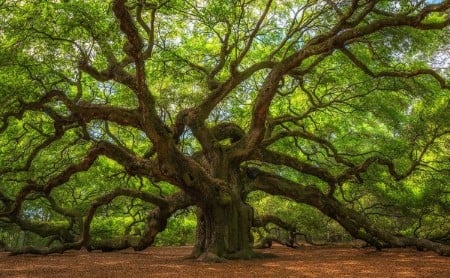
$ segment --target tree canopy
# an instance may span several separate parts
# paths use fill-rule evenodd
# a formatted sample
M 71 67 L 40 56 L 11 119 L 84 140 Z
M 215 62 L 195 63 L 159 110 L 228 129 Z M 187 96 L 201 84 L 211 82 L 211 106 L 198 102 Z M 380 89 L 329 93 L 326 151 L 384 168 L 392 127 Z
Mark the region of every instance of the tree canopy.
M 183 226 L 196 227 L 193 259 L 253 258 L 252 241 L 258 229 L 274 225 L 288 232 L 291 240 L 304 233 L 307 227 L 324 228 L 312 220 L 325 216 L 352 236 L 378 248 L 412 246 L 450 256 L 450 70 L 450 1 L 317 0 L 245 0 L 211 1 L 196 0 L 28 1 L 12 0 L 0 2 L 0 226 L 4 234 L 26 231 L 42 239 L 38 245 L 13 247 L 11 252 L 44 254 L 80 248 L 114 250 L 132 247 L 139 251 L 153 245 L 157 235 L 172 225 L 169 221 L 178 215 L 190 215 Z

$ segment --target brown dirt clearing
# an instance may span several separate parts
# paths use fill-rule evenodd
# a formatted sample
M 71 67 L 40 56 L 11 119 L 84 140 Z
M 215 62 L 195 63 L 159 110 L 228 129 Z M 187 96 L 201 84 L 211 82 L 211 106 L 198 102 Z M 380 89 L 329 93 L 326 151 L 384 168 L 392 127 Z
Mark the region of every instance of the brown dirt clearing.
M 206 263 L 182 259 L 190 253 L 191 247 L 157 247 L 149 248 L 143 252 L 134 252 L 130 250 L 109 253 L 80 251 L 70 251 L 62 255 L 58 254 L 44 256 L 32 255 L 10 256 L 0 252 L 0 277 L 173 277 L 324 277 L 450 277 L 450 258 L 439 256 L 432 252 L 420 252 L 409 249 L 392 249 L 379 252 L 372 249 L 364 249 L 344 247 L 303 247 L 296 249 L 292 249 L 281 246 L 274 247 L 260 252 L 267 253 L 274 253 L 278 258 L 257 259 L 248 261 L 243 260 L 220 263 Z

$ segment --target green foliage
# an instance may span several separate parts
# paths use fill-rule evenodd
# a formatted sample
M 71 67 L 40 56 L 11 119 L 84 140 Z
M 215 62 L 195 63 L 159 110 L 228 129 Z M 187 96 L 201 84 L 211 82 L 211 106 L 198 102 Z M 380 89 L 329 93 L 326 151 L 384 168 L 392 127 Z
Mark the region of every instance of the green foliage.
M 196 219 L 195 212 L 191 209 L 186 210 L 188 211 L 183 211 L 173 216 L 168 220 L 167 227 L 163 232 L 159 233 L 155 240 L 155 244 L 160 246 L 175 245 L 192 245 L 195 241 L 195 229 L 197 224 Z
M 122 236 L 125 232 L 126 227 L 132 223 L 133 219 L 129 217 L 120 217 L 114 216 L 116 217 L 98 217 L 94 219 L 91 225 L 91 235 L 93 240 L 107 239 Z

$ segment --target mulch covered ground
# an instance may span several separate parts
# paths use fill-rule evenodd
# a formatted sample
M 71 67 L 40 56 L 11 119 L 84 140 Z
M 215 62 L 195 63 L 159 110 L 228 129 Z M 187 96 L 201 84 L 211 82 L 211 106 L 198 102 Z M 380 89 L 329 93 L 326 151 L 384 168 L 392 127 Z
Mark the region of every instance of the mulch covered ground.
M 9 256 L 5 253 L 0 253 L 0 277 L 173 277 L 275 277 L 279 278 L 288 277 L 446 277 L 450 277 L 450 257 L 441 257 L 432 252 L 420 252 L 409 249 L 393 249 L 380 252 L 372 249 L 364 249 L 345 247 L 302 247 L 295 250 L 280 246 L 275 246 L 271 249 L 261 251 L 276 254 L 276 258 L 259 259 L 247 261 L 228 261 L 224 263 L 206 263 L 182 259 L 190 253 L 190 247 L 158 247 L 150 248 L 143 252 L 134 252 L 130 250 L 119 252 L 108 253 L 80 251 L 71 251 L 62 255 L 58 254 L 46 256 L 29 255 Z

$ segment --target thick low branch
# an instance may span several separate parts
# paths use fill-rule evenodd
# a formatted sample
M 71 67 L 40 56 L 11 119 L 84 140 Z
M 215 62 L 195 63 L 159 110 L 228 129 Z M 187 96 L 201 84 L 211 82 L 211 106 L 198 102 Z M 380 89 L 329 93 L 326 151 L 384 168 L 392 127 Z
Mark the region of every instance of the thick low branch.
M 25 230 L 29 230 L 44 237 L 58 235 L 63 238 L 64 244 L 53 247 L 40 247 L 28 246 L 11 251 L 11 255 L 24 254 L 24 253 L 41 254 L 61 253 L 67 250 L 74 249 L 79 249 L 84 246 L 89 250 L 115 251 L 132 247 L 138 250 L 143 250 L 152 244 L 155 236 L 164 229 L 167 223 L 167 219 L 176 211 L 187 207 L 192 204 L 188 196 L 182 192 L 176 193 L 166 198 L 158 197 L 148 193 L 137 190 L 126 188 L 116 188 L 115 190 L 95 199 L 90 208 L 84 220 L 81 234 L 79 240 L 76 242 L 69 232 L 67 227 L 59 226 L 53 226 L 46 223 L 36 223 L 28 221 L 20 220 L 18 224 Z M 130 236 L 125 236 L 120 239 L 97 241 L 90 240 L 90 225 L 97 210 L 101 206 L 109 204 L 115 199 L 120 196 L 124 196 L 133 198 L 137 198 L 143 201 L 157 205 L 157 207 L 149 214 L 146 232 L 141 238 Z
M 137 251 L 143 250 L 152 245 L 157 234 L 165 229 L 167 225 L 167 221 L 170 216 L 177 211 L 188 207 L 194 204 L 191 199 L 187 194 L 181 191 L 170 196 L 166 199 L 168 206 L 166 207 L 158 207 L 154 209 L 148 214 L 147 219 L 147 223 L 145 231 L 138 244 L 133 248 Z
M 56 236 L 66 242 L 73 242 L 74 238 L 70 231 L 70 224 L 55 224 L 37 221 L 33 221 L 27 220 L 20 218 L 16 218 L 14 222 L 16 224 L 24 231 L 29 231 L 42 237 L 45 238 L 45 237 Z
M 84 246 L 89 242 L 90 236 L 90 226 L 96 211 L 99 207 L 110 203 L 116 198 L 120 196 L 125 196 L 129 197 L 138 198 L 146 202 L 152 203 L 164 209 L 169 206 L 168 202 L 164 199 L 160 197 L 157 197 L 151 194 L 136 190 L 125 188 L 116 188 L 115 190 L 100 197 L 96 198 L 94 202 L 92 203 L 83 223 L 83 229 L 81 235 L 80 244 Z
M 284 196 L 292 199 L 295 201 L 313 206 L 329 217 L 335 220 L 340 224 L 355 238 L 361 239 L 372 245 L 380 249 L 386 245 L 394 247 L 415 247 L 419 249 L 427 249 L 432 250 L 441 255 L 450 256 L 450 246 L 435 242 L 426 239 L 407 237 L 394 235 L 389 232 L 381 230 L 373 224 L 362 214 L 354 210 L 343 205 L 332 196 L 327 195 L 323 193 L 315 186 L 305 186 L 278 176 L 266 173 L 260 171 L 256 179 L 253 180 L 252 185 L 254 189 L 261 190 L 270 194 Z
M 293 225 L 284 221 L 280 218 L 276 216 L 272 215 L 262 215 L 264 216 L 255 217 L 253 224 L 254 227 L 264 227 L 270 223 L 274 224 L 281 228 L 285 229 L 286 231 L 290 231 L 294 232 L 298 229 Z

